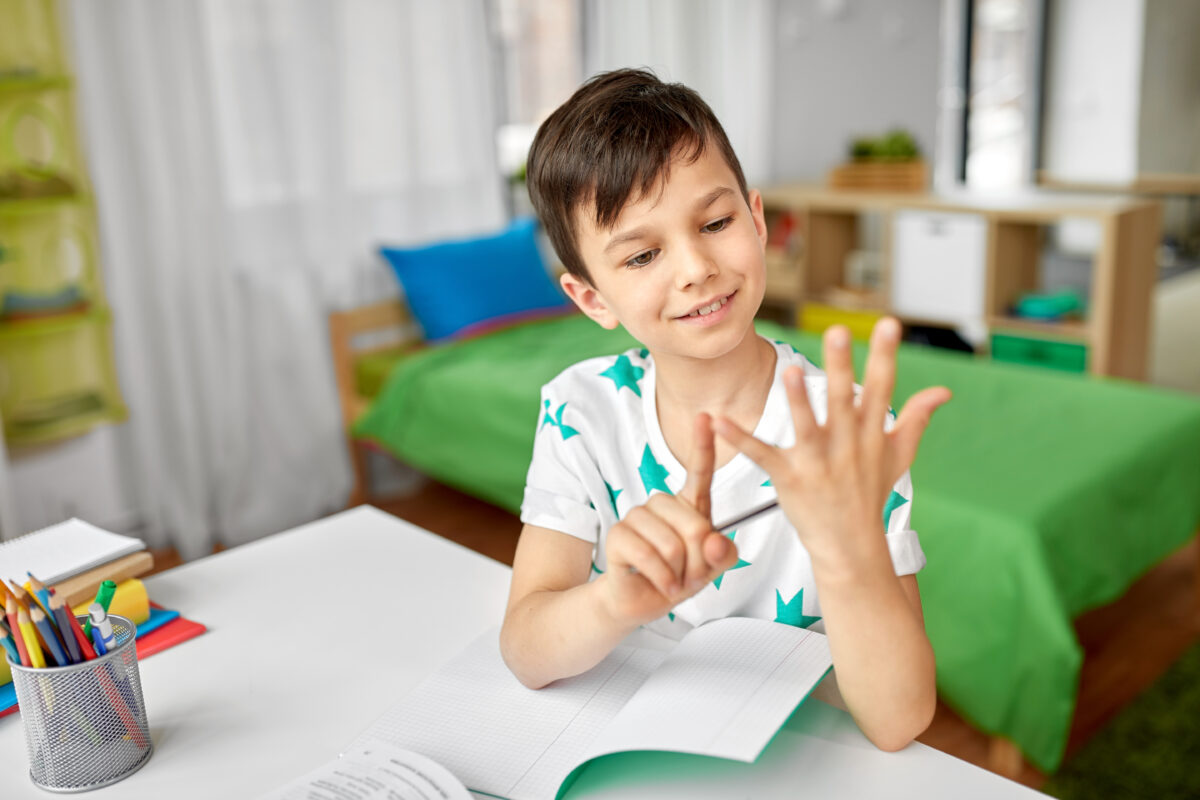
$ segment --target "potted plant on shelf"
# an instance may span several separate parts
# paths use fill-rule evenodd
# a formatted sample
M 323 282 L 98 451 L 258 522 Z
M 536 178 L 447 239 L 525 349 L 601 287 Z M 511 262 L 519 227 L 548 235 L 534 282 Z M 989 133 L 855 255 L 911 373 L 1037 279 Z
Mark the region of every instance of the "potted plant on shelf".
M 858 190 L 912 192 L 924 191 L 927 184 L 927 170 L 914 137 L 904 129 L 896 128 L 879 137 L 862 137 L 853 139 L 849 147 L 849 161 L 832 169 L 827 179 L 831 188 L 843 190 Z

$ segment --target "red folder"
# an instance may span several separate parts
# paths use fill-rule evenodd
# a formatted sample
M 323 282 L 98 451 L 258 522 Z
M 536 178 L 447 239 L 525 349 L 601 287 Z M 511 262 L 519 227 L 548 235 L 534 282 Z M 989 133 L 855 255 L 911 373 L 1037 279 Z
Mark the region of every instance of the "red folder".
M 153 654 L 171 647 L 206 632 L 206 626 L 180 616 L 156 629 L 135 640 L 138 658 L 143 659 Z

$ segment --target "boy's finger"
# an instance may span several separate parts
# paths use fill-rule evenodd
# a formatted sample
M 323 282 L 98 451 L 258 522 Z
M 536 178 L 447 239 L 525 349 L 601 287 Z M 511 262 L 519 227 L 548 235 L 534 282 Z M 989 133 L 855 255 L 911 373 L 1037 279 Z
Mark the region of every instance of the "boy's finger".
M 896 369 L 895 361 L 900 335 L 900 324 L 892 317 L 879 320 L 872 333 L 869 353 L 864 375 L 864 388 L 862 400 L 863 421 L 868 435 L 882 437 L 885 421 L 894 389 Z
M 795 432 L 796 444 L 802 447 L 811 442 L 819 429 L 808 396 L 803 370 L 795 366 L 790 366 L 784 372 L 784 381 Z
M 952 396 L 950 390 L 944 387 L 930 387 L 912 396 L 902 409 L 891 434 L 894 447 L 891 464 L 892 481 L 897 480 L 911 465 L 915 459 L 920 441 L 935 410 L 950 400 Z
M 634 536 L 629 536 L 623 541 L 619 557 L 611 562 L 615 571 L 626 572 L 633 570 L 646 580 L 662 595 L 669 598 L 677 594 L 680 587 L 670 568 L 653 547 L 644 539 Z M 632 576 L 622 575 L 627 578 Z
M 783 458 L 778 449 L 759 440 L 745 431 L 732 421 L 725 417 L 719 417 L 714 420 L 713 425 L 715 433 L 727 441 L 761 467 L 770 475 L 774 475 L 785 466 Z
M 682 586 L 689 553 L 684 541 L 679 537 L 668 523 L 645 506 L 631 509 L 625 521 L 635 534 L 650 544 L 671 570 L 677 583 Z M 666 495 L 656 495 L 668 500 Z
M 684 564 L 681 576 L 683 585 L 690 588 L 693 584 L 703 581 L 708 571 L 708 566 L 703 553 L 703 542 L 706 536 L 712 532 L 712 522 L 707 518 L 702 516 L 691 505 L 679 498 L 656 494 L 645 507 L 651 513 L 660 517 L 660 524 L 667 528 L 676 544 L 684 549 Z
M 854 407 L 854 380 L 849 331 L 845 326 L 835 325 L 825 332 L 823 341 L 824 345 L 824 366 L 827 376 L 827 416 L 825 424 L 833 439 L 845 439 L 852 429 L 855 418 Z
M 737 562 L 738 552 L 735 543 L 724 534 L 712 533 L 705 538 L 703 550 L 705 558 L 710 568 L 716 574 L 710 573 L 713 577 L 729 569 Z
M 715 462 L 715 443 L 711 417 L 706 413 L 701 413 L 696 416 L 693 428 L 692 446 L 685 483 L 680 492 L 680 497 L 690 504 L 706 519 L 711 519 L 711 485 Z

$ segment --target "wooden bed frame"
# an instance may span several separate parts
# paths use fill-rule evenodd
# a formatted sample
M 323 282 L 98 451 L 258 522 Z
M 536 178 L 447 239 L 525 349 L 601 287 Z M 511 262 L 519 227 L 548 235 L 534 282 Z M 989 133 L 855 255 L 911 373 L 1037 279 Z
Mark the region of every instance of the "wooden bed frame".
M 377 499 L 372 492 L 365 444 L 353 437 L 352 428 L 355 421 L 367 408 L 372 398 L 359 394 L 355 378 L 354 359 L 373 352 L 418 349 L 424 346 L 417 324 L 406 305 L 398 299 L 329 314 L 328 323 L 331 350 L 347 449 L 351 459 L 354 480 L 347 508 Z M 385 344 L 373 343 L 382 335 L 387 335 Z M 365 345 L 361 342 L 369 337 L 372 341 Z

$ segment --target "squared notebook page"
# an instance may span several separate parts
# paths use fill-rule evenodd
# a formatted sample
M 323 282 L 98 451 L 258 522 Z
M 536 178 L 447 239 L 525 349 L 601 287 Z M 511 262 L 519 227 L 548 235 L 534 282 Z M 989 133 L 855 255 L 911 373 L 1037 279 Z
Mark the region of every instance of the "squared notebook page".
M 76 518 L 72 519 L 8 541 L 0 543 L 0 577 L 21 585 L 27 580 L 27 571 L 33 573 L 43 584 L 50 585 L 123 556 L 145 549 L 145 543 L 139 539 L 109 532 Z
M 609 753 L 642 750 L 692 753 L 753 762 L 796 708 L 832 667 L 831 654 L 824 634 L 761 619 L 727 618 L 709 622 L 689 632 L 604 730 L 586 754 L 589 759 Z
M 501 660 L 498 641 L 499 628 L 493 628 L 432 675 L 374 723 L 351 745 L 352 749 L 377 741 L 417 752 L 443 765 L 470 789 L 515 800 L 553 799 L 560 783 L 581 760 L 587 748 L 665 656 L 658 650 L 620 646 L 590 671 L 537 690 L 524 688 Z

